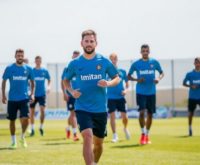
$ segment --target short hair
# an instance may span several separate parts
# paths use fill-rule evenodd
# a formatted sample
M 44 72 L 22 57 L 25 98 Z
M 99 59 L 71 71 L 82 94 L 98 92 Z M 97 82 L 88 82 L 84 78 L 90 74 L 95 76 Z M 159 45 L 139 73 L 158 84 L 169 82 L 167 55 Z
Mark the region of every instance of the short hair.
M 200 57 L 196 57 L 194 61 L 195 62 L 199 62 L 200 64 Z
M 24 50 L 22 49 L 18 49 L 15 51 L 15 55 L 18 53 L 24 53 Z
M 77 50 L 73 51 L 73 54 L 79 54 L 81 53 Z
M 94 30 L 89 30 L 91 29 L 87 30 L 86 30 L 82 32 L 82 40 L 83 40 L 85 36 L 92 35 L 94 35 L 95 39 L 96 39 L 97 34 L 96 33 Z
M 35 57 L 35 60 L 40 59 L 42 59 L 42 57 L 38 55 L 38 56 Z
M 117 54 L 115 53 L 111 53 L 109 57 L 109 58 L 116 57 L 117 57 Z
M 148 44 L 143 44 L 141 47 L 141 49 L 148 48 L 149 49 L 150 48 Z

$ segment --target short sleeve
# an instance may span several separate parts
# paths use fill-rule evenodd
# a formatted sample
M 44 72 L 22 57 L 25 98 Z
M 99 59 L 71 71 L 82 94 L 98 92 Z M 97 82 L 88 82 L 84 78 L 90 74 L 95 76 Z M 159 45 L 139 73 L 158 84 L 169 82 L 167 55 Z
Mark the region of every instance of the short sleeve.
M 2 79 L 5 80 L 9 79 L 10 77 L 10 71 L 9 67 L 6 67 L 6 68 L 3 74 Z
M 29 69 L 29 73 L 28 78 L 30 80 L 34 80 L 34 73 L 32 68 L 31 67 L 27 68 Z
M 186 83 L 190 80 L 189 76 L 189 73 L 187 73 L 183 81 L 183 84 L 188 84 Z
M 74 61 L 71 61 L 68 66 L 64 74 L 63 78 L 69 80 L 73 80 L 71 79 L 75 76 L 75 72 Z
M 128 75 L 132 75 L 134 72 L 135 70 L 136 72 L 136 65 L 137 64 L 133 63 L 130 68 L 128 74 Z
M 114 65 L 108 60 L 108 62 L 107 66 L 108 64 L 107 69 L 106 71 L 109 77 L 112 78 L 114 78 L 117 74 L 118 76 L 118 72 Z
M 163 72 L 163 71 L 159 62 L 157 60 L 156 63 L 156 69 L 161 75 Z
M 49 80 L 51 79 L 50 75 L 47 69 L 46 72 L 46 79 Z

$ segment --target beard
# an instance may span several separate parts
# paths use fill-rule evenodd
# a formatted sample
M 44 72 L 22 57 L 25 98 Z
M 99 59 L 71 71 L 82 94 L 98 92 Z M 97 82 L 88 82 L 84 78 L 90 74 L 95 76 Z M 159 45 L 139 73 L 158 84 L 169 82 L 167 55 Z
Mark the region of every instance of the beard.
M 92 49 L 88 50 L 87 47 L 85 48 L 83 48 L 85 53 L 90 54 L 94 53 L 95 49 Z
M 23 59 L 20 59 L 15 62 L 20 65 L 23 64 Z

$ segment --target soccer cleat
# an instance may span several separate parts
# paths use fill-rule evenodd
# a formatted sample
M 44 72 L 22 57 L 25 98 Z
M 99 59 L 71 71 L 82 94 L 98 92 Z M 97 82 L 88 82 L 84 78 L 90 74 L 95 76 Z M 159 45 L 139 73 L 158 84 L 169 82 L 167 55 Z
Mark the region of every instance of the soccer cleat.
M 40 128 L 39 131 L 40 131 L 40 135 L 43 136 L 44 136 L 44 130 Z
M 32 128 L 30 135 L 31 137 L 35 135 L 35 132 Z
M 73 141 L 79 141 L 79 137 L 75 134 L 74 133 Z
M 141 134 L 140 143 L 141 145 L 145 145 L 146 143 L 146 141 L 145 134 Z
M 111 141 L 114 143 L 118 142 L 119 139 L 118 136 L 113 136 L 113 139 Z
M 146 144 L 151 144 L 151 142 L 148 135 L 146 135 L 145 138 Z
M 70 134 L 71 134 L 70 130 L 67 130 L 66 133 L 66 138 L 69 139 L 70 139 Z
M 124 129 L 124 132 L 127 140 L 130 140 L 130 134 L 128 130 L 126 129 Z
M 9 149 L 16 149 L 17 147 L 17 143 L 12 143 L 9 147 Z
M 21 139 L 20 142 L 22 147 L 27 148 L 28 145 L 27 144 L 25 139 Z
M 189 129 L 189 136 L 192 136 L 193 134 L 192 129 Z

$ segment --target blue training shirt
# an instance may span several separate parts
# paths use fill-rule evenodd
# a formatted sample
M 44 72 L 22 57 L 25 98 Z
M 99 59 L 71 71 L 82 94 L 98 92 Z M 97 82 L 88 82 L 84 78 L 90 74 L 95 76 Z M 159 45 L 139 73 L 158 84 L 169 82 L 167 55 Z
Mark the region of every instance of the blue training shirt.
M 149 60 L 145 61 L 142 59 L 137 60 L 137 61 L 132 64 L 128 74 L 132 75 L 135 71 L 138 79 L 143 78 L 145 79 L 145 81 L 141 83 L 137 83 L 136 88 L 136 92 L 137 94 L 148 95 L 155 95 L 156 91 L 156 84 L 154 83 L 155 77 L 155 71 L 157 71 L 161 74 L 163 72 L 161 67 L 158 61 L 154 59 L 150 58 Z
M 113 87 L 108 87 L 107 90 L 107 95 L 108 99 L 119 99 L 124 98 L 124 95 L 122 95 L 122 91 L 126 90 L 125 89 L 124 86 L 124 82 L 128 82 L 128 80 L 127 75 L 125 70 L 121 69 L 117 69 L 118 73 L 118 74 L 120 78 L 121 79 L 119 84 Z
M 106 92 L 106 88 L 100 87 L 97 84 L 99 80 L 106 79 L 106 76 L 108 73 L 109 77 L 114 78 L 118 73 L 116 69 L 110 61 L 99 54 L 96 54 L 93 59 L 88 60 L 82 55 L 79 57 L 70 62 L 69 66 L 68 64 L 68 69 L 65 75 L 65 79 L 70 80 L 74 77 L 76 77 L 77 85 L 77 89 L 82 93 L 80 97 L 76 100 L 75 105 L 75 109 L 94 113 L 106 112 L 106 99 L 107 101 Z
M 10 84 L 9 95 L 8 100 L 11 101 L 20 101 L 24 100 L 29 99 L 28 92 L 28 85 L 29 85 L 28 81 L 30 80 L 34 80 L 34 78 L 33 69 L 29 66 L 25 64 L 21 66 L 17 66 L 15 63 L 6 67 L 6 68 L 3 75 L 3 80 L 5 80 L 9 79 Z
M 192 71 L 187 73 L 185 79 L 184 77 L 183 83 L 187 83 L 185 84 L 189 83 L 189 85 L 197 85 L 198 87 L 199 88 L 195 89 L 190 88 L 189 93 L 189 99 L 193 99 L 198 100 L 200 99 L 200 72 L 198 72 L 194 70 Z
M 71 81 L 70 82 L 73 89 L 77 89 L 77 86 L 76 77 L 73 77 Z M 65 67 L 62 74 L 61 79 L 64 80 L 65 80 L 65 75 L 68 69 L 69 68 Z M 67 91 L 66 91 L 69 96 L 72 97 L 71 93 Z
M 45 96 L 46 94 L 45 80 L 50 80 L 50 76 L 48 70 L 44 68 L 34 68 L 33 71 L 35 79 L 35 96 L 38 97 Z

